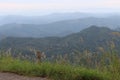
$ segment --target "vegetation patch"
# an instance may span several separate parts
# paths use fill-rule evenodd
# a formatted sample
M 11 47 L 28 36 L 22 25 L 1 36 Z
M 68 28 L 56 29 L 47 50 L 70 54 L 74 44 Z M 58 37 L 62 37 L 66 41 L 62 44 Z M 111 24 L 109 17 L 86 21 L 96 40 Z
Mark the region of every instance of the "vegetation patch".
M 48 62 L 36 63 L 25 60 L 21 60 L 18 58 L 13 58 L 10 56 L 1 56 L 0 59 L 0 71 L 3 72 L 9 72 L 18 74 L 28 76 L 32 76 L 47 77 L 54 80 L 108 80 L 110 79 L 108 75 L 109 74 L 103 73 L 97 70 L 84 68 L 76 66 L 66 65 L 66 64 L 50 63 Z

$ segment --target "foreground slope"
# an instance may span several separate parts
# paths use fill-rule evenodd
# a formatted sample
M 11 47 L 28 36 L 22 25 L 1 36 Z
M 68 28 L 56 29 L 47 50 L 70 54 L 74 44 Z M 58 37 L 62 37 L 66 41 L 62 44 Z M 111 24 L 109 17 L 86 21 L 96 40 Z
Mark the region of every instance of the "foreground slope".
M 56 63 L 48 63 L 44 62 L 40 63 L 36 63 L 25 60 L 21 60 L 17 58 L 16 59 L 9 56 L 5 57 L 0 57 L 0 72 L 9 72 L 19 74 L 19 75 L 32 76 L 37 77 L 35 76 L 41 77 L 45 77 L 50 79 L 51 80 L 110 80 L 110 78 L 109 74 L 103 73 L 102 72 L 97 70 L 98 69 L 89 69 L 81 67 L 74 66 L 70 65 L 62 64 L 63 65 Z M 23 77 L 30 80 L 32 80 L 32 78 L 29 78 Z M 37 78 L 33 78 L 33 80 L 37 80 Z M 20 76 L 16 76 L 18 77 L 22 79 Z M 14 76 L 13 79 L 11 80 L 14 80 Z M 39 79 L 43 80 L 40 78 L 39 78 Z M 42 79 L 45 80 L 47 79 Z M 0 78 L 2 78 L 1 76 Z M 10 80 L 10 78 L 8 79 Z

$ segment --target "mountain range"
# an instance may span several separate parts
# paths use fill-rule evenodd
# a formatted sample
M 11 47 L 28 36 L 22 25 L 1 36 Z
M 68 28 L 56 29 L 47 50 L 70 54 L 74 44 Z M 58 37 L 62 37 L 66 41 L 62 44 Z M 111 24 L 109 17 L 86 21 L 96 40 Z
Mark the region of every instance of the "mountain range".
M 14 23 L 21 24 L 32 24 L 30 23 L 35 24 L 45 24 L 55 22 L 57 21 L 68 20 L 76 19 L 89 17 L 96 16 L 94 14 L 88 13 L 83 13 L 76 12 L 72 13 L 55 13 L 46 15 L 36 16 L 27 16 L 13 15 L 1 16 L 0 19 L 0 23 L 1 25 L 6 24 Z
M 20 15 L 9 15 L 5 16 L 4 14 L 4 16 L 0 16 L 0 25 L 8 24 L 12 23 L 23 24 L 32 24 L 30 23 L 35 24 L 46 24 L 55 22 L 59 21 L 70 20 L 78 19 L 92 17 L 101 18 L 113 16 L 115 15 L 120 16 L 120 15 L 119 15 L 116 13 L 90 13 L 76 12 L 70 12 L 72 13 L 69 12 L 67 13 L 54 13 L 46 15 L 36 16 L 32 16 L 22 15 L 24 16 Z
M 120 26 L 120 16 L 111 16 L 113 17 L 98 18 L 94 17 L 78 18 L 80 19 L 67 20 L 59 21 L 51 23 L 43 24 L 23 24 L 13 23 L 2 25 L 0 27 L 0 33 L 4 35 L 4 36 L 11 37 L 37 37 L 35 38 L 46 37 L 57 36 L 61 37 L 74 33 L 78 32 L 84 29 L 89 27 L 90 26 L 95 25 L 99 26 L 103 26 L 107 27 L 108 26 L 109 28 L 113 28 L 112 29 Z M 41 22 L 40 20 L 39 22 Z
M 29 54 L 31 53 L 30 49 L 34 49 L 38 50 L 43 51 L 49 56 L 55 54 L 53 55 L 60 54 L 71 53 L 75 51 L 84 52 L 86 50 L 88 50 L 90 52 L 94 52 L 109 51 L 112 49 L 114 49 L 120 52 L 120 32 L 118 31 L 113 30 L 106 27 L 102 27 L 92 26 L 90 27 L 85 29 L 77 33 L 75 33 L 68 35 L 64 37 L 54 37 L 38 38 L 27 38 L 13 37 L 9 37 L 5 38 L 0 41 L 0 49 L 5 50 L 11 48 L 15 54 L 16 53 L 22 52 L 24 54 Z

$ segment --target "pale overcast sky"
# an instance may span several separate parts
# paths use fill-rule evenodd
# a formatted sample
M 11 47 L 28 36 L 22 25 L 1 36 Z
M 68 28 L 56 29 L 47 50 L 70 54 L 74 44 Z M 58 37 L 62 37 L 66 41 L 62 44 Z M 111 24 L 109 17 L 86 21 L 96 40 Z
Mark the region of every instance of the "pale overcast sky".
M 106 13 L 111 12 L 115 13 L 120 12 L 120 0 L 0 0 L 0 14 L 11 15 L 11 14 L 14 15 L 14 14 L 17 15 L 40 15 L 45 13 L 46 14 L 51 13 L 68 12 L 83 12 L 100 13 Z

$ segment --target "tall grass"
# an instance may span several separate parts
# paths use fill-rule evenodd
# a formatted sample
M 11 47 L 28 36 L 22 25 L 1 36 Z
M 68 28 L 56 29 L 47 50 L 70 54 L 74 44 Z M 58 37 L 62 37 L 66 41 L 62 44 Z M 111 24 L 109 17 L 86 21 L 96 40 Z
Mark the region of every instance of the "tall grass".
M 10 72 L 22 75 L 31 76 L 35 76 L 46 77 L 50 79 L 57 80 L 110 80 L 110 76 L 106 73 L 101 73 L 103 72 L 96 70 L 98 69 L 89 69 L 78 66 L 72 66 L 68 64 L 61 64 L 55 63 L 45 62 L 37 63 L 31 62 L 27 60 L 22 60 L 18 58 L 14 58 L 10 55 L 4 56 L 6 55 L 2 55 L 0 58 L 0 71 L 3 72 Z
M 115 50 L 111 50 L 109 51 L 105 51 L 97 53 L 92 53 L 88 51 L 86 51 L 82 53 L 78 51 L 75 51 L 74 53 L 67 55 L 67 56 L 66 58 L 66 54 L 61 56 L 61 54 L 58 58 L 58 55 L 56 59 L 57 63 L 62 64 L 60 63 L 64 64 L 68 64 L 68 63 L 72 65 L 76 65 L 74 66 L 78 65 L 82 67 L 84 67 L 88 69 L 95 69 L 99 71 L 100 72 L 105 73 L 109 75 L 110 75 L 111 79 L 112 80 L 120 80 L 120 57 L 119 52 L 118 54 Z

